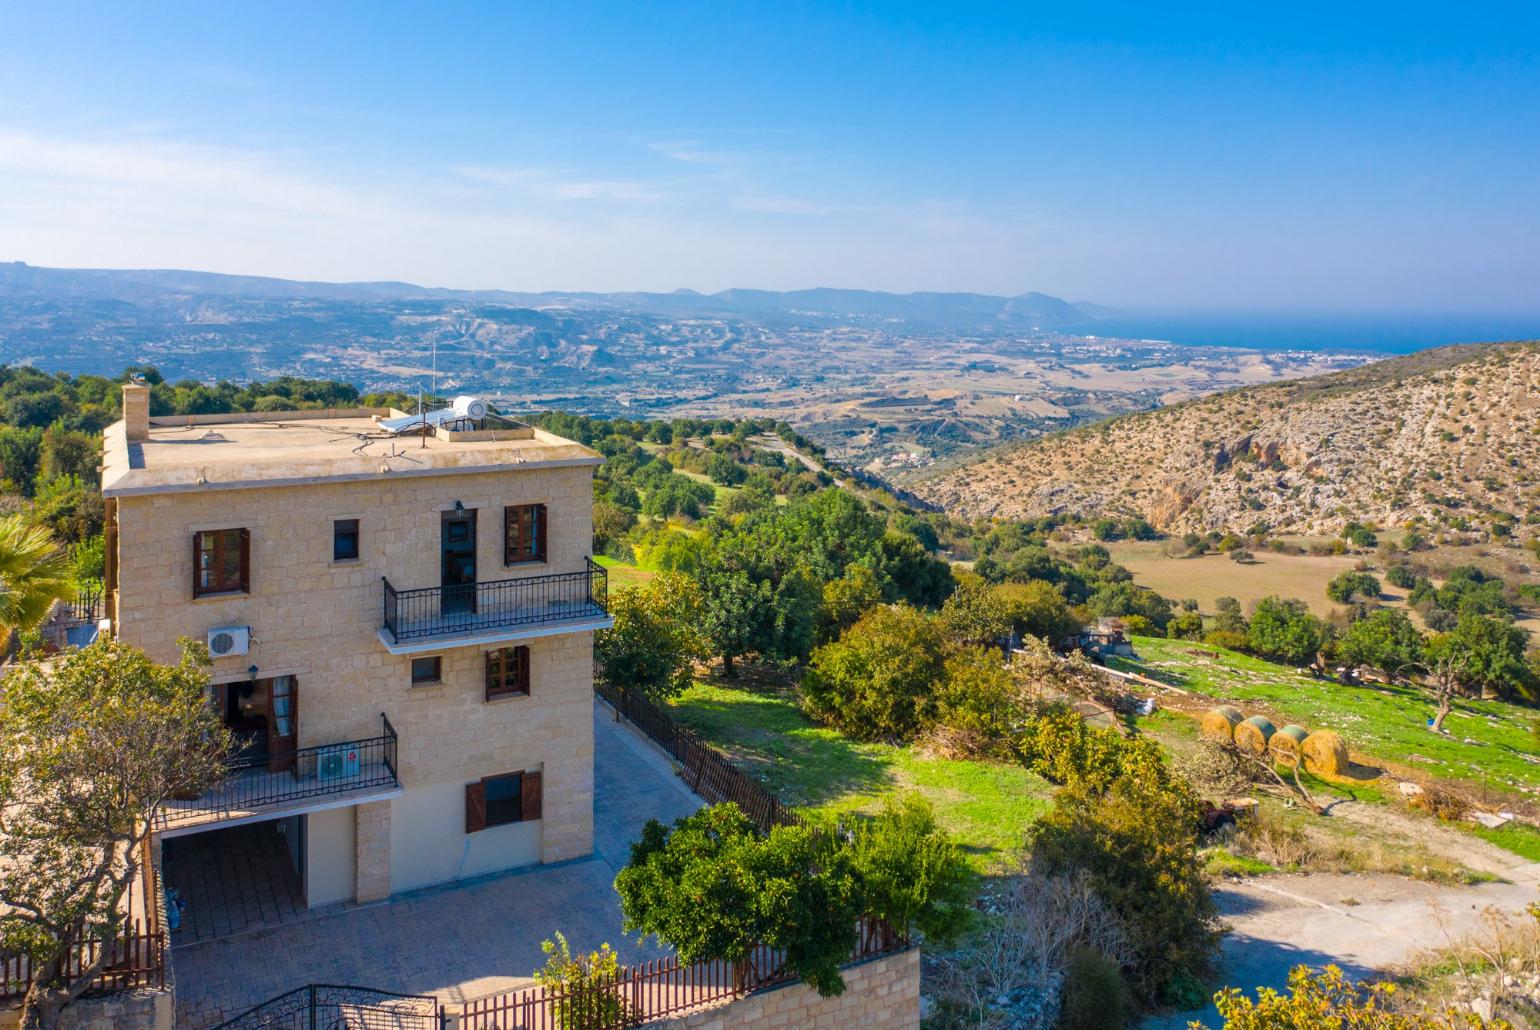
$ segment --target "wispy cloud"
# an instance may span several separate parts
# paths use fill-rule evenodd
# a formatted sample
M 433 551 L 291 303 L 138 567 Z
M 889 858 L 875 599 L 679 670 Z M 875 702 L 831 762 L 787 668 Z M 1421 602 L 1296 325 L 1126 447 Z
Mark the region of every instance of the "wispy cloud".
M 461 165 L 453 168 L 454 173 L 473 183 L 500 189 L 519 190 L 536 199 L 559 201 L 606 201 L 632 203 L 650 203 L 665 199 L 675 192 L 675 187 L 667 183 L 635 179 L 604 179 L 567 176 L 547 170 L 521 167 L 474 165 Z

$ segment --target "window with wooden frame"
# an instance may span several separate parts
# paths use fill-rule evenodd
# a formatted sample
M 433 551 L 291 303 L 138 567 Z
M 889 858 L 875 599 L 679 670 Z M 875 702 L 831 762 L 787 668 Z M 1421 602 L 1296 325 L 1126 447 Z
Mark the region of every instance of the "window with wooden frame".
M 439 683 L 442 679 L 442 660 L 441 656 L 414 657 L 411 661 L 411 682 L 413 686 Z
M 486 777 L 465 786 L 465 833 L 472 833 L 497 826 L 519 822 L 539 820 L 542 816 L 542 775 L 538 769 Z
M 487 700 L 505 696 L 526 695 L 530 694 L 530 650 L 526 645 L 499 649 L 486 653 L 486 688 L 485 695 Z
M 193 536 L 194 575 L 193 592 L 195 597 L 222 593 L 249 592 L 250 576 L 250 537 L 247 528 L 195 532 Z
M 546 562 L 546 506 L 542 504 L 530 504 L 505 507 L 505 565 Z
M 335 519 L 333 523 L 334 536 L 333 545 L 333 562 L 353 561 L 360 557 L 360 519 Z

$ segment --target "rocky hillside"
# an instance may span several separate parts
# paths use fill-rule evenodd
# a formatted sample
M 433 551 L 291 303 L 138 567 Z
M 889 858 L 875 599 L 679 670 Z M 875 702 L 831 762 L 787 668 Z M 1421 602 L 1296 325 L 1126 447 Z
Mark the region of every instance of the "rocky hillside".
M 1235 390 L 1145 413 L 1125 416 L 990 453 L 973 464 L 940 472 L 916 489 L 924 497 L 966 517 L 1018 518 L 1057 513 L 1141 515 L 1165 531 L 1223 529 L 1242 531 L 1263 522 L 1277 532 L 1334 532 L 1351 519 L 1395 527 L 1418 515 L 1437 525 L 1477 528 L 1540 511 L 1540 342 L 1451 346 L 1304 380 Z

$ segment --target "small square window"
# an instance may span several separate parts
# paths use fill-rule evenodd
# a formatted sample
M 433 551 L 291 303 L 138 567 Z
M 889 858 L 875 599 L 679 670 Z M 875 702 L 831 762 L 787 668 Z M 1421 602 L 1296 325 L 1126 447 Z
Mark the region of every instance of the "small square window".
M 523 773 L 515 773 L 499 776 L 489 777 L 484 780 L 486 805 L 486 825 L 490 827 L 522 821 Z
M 495 650 L 486 654 L 486 685 L 485 696 L 487 700 L 505 696 L 526 695 L 530 693 L 529 649 L 526 645 Z
M 333 544 L 333 560 L 338 562 L 358 559 L 360 555 L 360 531 L 358 519 L 338 519 L 333 522 L 334 533 Z
M 441 682 L 441 656 L 415 657 L 411 662 L 411 681 L 413 685 L 429 684 Z

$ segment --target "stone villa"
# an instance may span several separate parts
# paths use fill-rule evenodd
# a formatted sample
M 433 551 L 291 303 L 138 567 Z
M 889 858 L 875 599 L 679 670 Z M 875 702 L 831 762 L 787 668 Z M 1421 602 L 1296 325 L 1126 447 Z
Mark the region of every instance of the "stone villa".
M 576 443 L 493 416 L 473 397 L 427 417 L 372 410 L 151 418 L 147 386 L 124 387 L 124 419 L 107 430 L 102 485 L 107 507 L 107 615 L 117 636 L 160 661 L 174 661 L 180 637 L 207 643 L 213 658 L 211 699 L 238 743 L 227 784 L 207 796 L 179 801 L 162 814 L 156 836 L 169 868 L 195 869 L 228 859 L 220 837 L 237 827 L 278 837 L 300 878 L 305 906 L 368 900 L 506 869 L 588 855 L 593 841 L 592 633 L 608 625 L 604 572 L 591 561 L 591 474 L 601 457 Z

